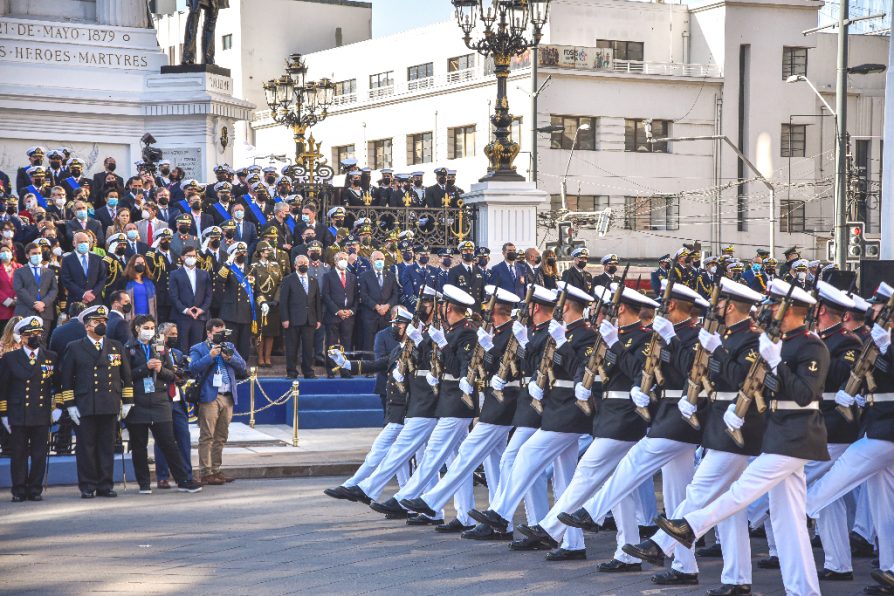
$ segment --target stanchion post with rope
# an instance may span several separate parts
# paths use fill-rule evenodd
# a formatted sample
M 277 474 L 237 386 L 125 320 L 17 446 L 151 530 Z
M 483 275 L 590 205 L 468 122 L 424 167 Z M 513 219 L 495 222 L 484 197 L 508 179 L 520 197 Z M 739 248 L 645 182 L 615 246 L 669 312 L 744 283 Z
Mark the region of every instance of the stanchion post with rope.
M 257 380 L 257 371 L 256 367 L 251 367 L 249 370 L 249 381 L 250 385 L 249 388 L 250 410 L 249 426 L 253 429 L 255 426 L 255 387 Z
M 293 438 L 292 443 L 293 447 L 297 447 L 299 442 L 298 432 L 299 428 L 298 400 L 299 396 L 299 380 L 294 380 L 291 388 L 291 392 L 293 404 Z

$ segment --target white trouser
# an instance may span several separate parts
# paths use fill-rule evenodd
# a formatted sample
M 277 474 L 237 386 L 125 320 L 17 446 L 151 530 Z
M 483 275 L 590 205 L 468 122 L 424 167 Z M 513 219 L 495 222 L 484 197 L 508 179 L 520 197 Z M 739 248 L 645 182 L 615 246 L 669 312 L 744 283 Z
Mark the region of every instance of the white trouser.
M 528 427 L 516 427 L 500 459 L 499 484 L 492 494 L 490 503 L 492 508 L 505 490 L 519 451 L 526 441 L 535 433 L 537 429 Z M 536 524 L 541 517 L 545 516 L 549 509 L 548 492 L 547 487 L 548 481 L 545 472 L 538 475 L 524 497 L 527 523 L 531 525 Z M 514 527 L 511 519 L 507 531 L 513 531 Z M 490 489 L 491 484 L 489 480 L 488 484 Z
M 353 487 L 373 473 L 378 466 L 387 454 L 389 449 L 403 428 L 403 424 L 393 423 L 389 423 L 378 434 L 365 458 L 363 463 L 353 475 L 341 485 L 347 487 Z M 407 475 L 407 466 L 405 465 L 399 469 L 397 474 L 399 484 L 401 485 L 406 481 Z
M 511 427 L 478 422 L 459 447 L 457 454 L 448 468 L 447 472 L 433 488 L 422 494 L 422 498 L 432 510 L 440 510 L 461 487 L 464 482 L 472 479 L 472 475 L 478 465 L 484 462 L 486 466 L 485 474 L 487 479 L 490 498 L 492 499 L 499 483 L 499 461 L 507 442 L 507 437 Z
M 824 552 L 824 568 L 837 572 L 853 572 L 849 538 L 849 528 L 846 502 L 847 494 L 825 507 L 820 513 L 817 522 L 817 533 L 821 539 Z M 830 461 L 813 461 L 805 466 L 808 488 L 831 470 L 835 462 L 850 445 L 829 443 L 828 450 L 830 457 Z
M 622 441 L 604 438 L 595 438 L 578 463 L 572 481 L 548 513 L 540 522 L 542 528 L 569 550 L 585 549 L 582 531 L 564 525 L 558 519 L 559 514 L 565 512 L 570 513 L 578 510 L 610 476 L 627 453 L 636 443 L 632 441 Z M 616 504 L 612 510 L 618 532 L 618 547 L 615 554 L 615 558 L 626 563 L 639 562 L 619 549 L 626 542 L 638 542 L 632 539 L 638 535 L 635 500 L 629 496 Z
M 871 514 L 877 530 L 879 539 L 880 569 L 894 571 L 894 442 L 864 437 L 848 447 L 842 455 L 838 458 L 830 471 L 813 485 L 808 493 L 807 513 L 813 518 L 826 507 L 865 481 Z
M 855 489 L 855 506 L 853 530 L 871 544 L 875 544 L 876 540 L 876 535 L 875 526 L 870 512 L 869 493 L 864 483 Z
M 402 429 L 384 458 L 375 471 L 357 485 L 370 499 L 377 500 L 383 490 L 391 479 L 413 456 L 428 439 L 439 420 L 432 418 L 406 418 Z
M 633 446 L 613 469 L 610 476 L 591 498 L 583 505 L 594 521 L 601 522 L 611 509 L 617 506 L 623 499 L 636 498 L 637 488 L 647 479 L 651 478 L 661 468 L 665 511 L 672 513 L 685 498 L 686 488 L 693 476 L 694 470 L 694 454 L 696 445 L 663 438 L 651 438 L 647 437 L 642 439 Z M 676 558 L 691 559 L 682 562 L 679 570 L 685 573 L 697 573 L 697 567 L 692 549 L 676 549 Z
M 502 485 L 490 509 L 511 522 L 518 505 L 528 492 L 533 489 L 538 482 L 542 482 L 544 470 L 554 462 L 553 489 L 555 498 L 562 494 L 573 475 L 578 453 L 577 444 L 579 433 L 564 433 L 537 429 L 519 449 L 510 473 Z
M 393 497 L 398 501 L 415 498 L 419 496 L 430 487 L 432 482 L 437 482 L 437 476 L 442 466 L 454 457 L 461 443 L 468 435 L 471 418 L 440 418 L 429 436 L 427 446 L 421 462 L 408 481 Z M 465 479 L 460 478 L 459 485 L 455 491 L 456 498 L 457 518 L 465 525 L 470 525 L 467 512 L 474 505 L 472 479 L 469 474 Z
M 707 450 L 696 470 L 691 482 L 686 489 L 686 499 L 673 511 L 672 518 L 677 519 L 685 517 L 688 513 L 702 508 L 729 489 L 732 483 L 737 480 L 748 466 L 748 456 L 714 450 Z M 722 521 L 717 525 L 716 533 L 722 545 L 724 566 L 721 576 L 721 583 L 729 585 L 752 584 L 752 568 L 747 516 L 744 510 Z M 667 556 L 675 556 L 673 568 L 685 573 L 694 573 L 698 570 L 690 571 L 678 566 L 678 553 L 683 550 L 681 545 L 663 531 L 658 531 L 651 539 L 660 547 Z
M 765 492 L 769 492 L 771 523 L 776 534 L 782 538 L 778 544 L 779 557 L 783 582 L 787 593 L 802 596 L 820 596 L 819 582 L 805 521 L 806 501 L 806 481 L 804 467 L 808 460 L 775 454 L 761 454 L 750 463 L 737 481 L 733 482 L 729 489 L 706 507 L 684 515 L 697 538 L 702 536 L 718 523 L 747 508 L 749 504 Z
M 633 494 L 636 504 L 636 510 L 637 524 L 641 526 L 648 526 L 653 525 L 654 518 L 658 515 L 656 495 L 653 476 L 644 480 Z

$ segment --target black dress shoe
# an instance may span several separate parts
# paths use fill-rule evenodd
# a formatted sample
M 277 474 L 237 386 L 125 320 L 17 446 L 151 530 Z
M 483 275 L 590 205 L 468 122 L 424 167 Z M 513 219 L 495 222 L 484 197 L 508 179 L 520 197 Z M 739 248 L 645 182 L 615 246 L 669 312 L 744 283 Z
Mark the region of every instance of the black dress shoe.
M 413 499 L 404 499 L 400 501 L 400 505 L 405 509 L 418 513 L 422 513 L 430 517 L 434 517 L 438 514 L 432 509 L 428 505 L 422 498 L 415 498 Z
M 507 528 L 510 521 L 503 518 L 498 514 L 490 510 L 480 511 L 473 509 L 467 513 L 476 521 L 485 524 L 500 532 L 505 532 Z
M 348 496 L 346 498 L 354 502 L 360 502 L 369 505 L 373 500 L 362 491 L 359 486 L 355 485 L 355 486 L 345 488 Z
M 710 589 L 706 593 L 707 596 L 745 596 L 751 594 L 751 585 L 748 584 L 738 585 L 723 584 L 717 588 Z
M 668 585 L 672 586 L 679 585 L 699 585 L 698 575 L 697 573 L 693 574 L 683 573 L 673 569 L 671 570 L 651 576 L 652 583 L 659 585 Z
M 657 526 L 663 530 L 678 542 L 687 548 L 691 548 L 696 539 L 694 533 L 688 523 L 684 518 L 678 519 L 669 519 L 662 515 L 658 515 L 654 520 Z
M 491 527 L 484 524 L 479 524 L 474 527 L 461 533 L 461 538 L 466 539 L 485 541 L 511 541 L 513 537 L 512 532 L 498 532 L 492 529 Z
M 890 588 L 894 589 L 894 572 L 889 571 L 885 570 L 876 569 L 871 572 L 871 576 L 875 581 L 884 586 Z
M 18 495 L 13 495 L 10 502 L 17 503 L 26 501 L 26 498 L 22 496 Z
M 822 544 L 821 537 L 817 534 L 811 538 L 811 544 L 812 548 L 822 548 Z
M 109 489 L 111 490 L 103 491 L 97 491 L 96 495 L 97 497 L 110 498 L 114 498 L 118 496 L 116 491 Z
M 316 374 L 312 372 L 308 373 L 304 373 L 303 378 L 306 379 L 313 379 L 317 378 Z
M 696 541 L 695 546 L 697 548 L 701 548 L 706 546 L 705 536 L 702 536 Z
M 33 494 L 28 497 L 28 501 L 38 502 L 43 500 L 42 495 L 38 494 Z
M 600 531 L 617 531 L 617 526 L 615 521 L 613 517 L 609 516 L 604 519 L 603 523 L 600 527 Z
M 339 485 L 339 486 L 328 488 L 323 491 L 325 495 L 337 499 L 349 500 L 353 501 L 355 500 L 347 488 L 343 486 Z
M 81 498 L 84 499 L 91 499 L 95 497 L 95 492 L 93 491 L 81 491 Z
M 722 558 L 722 546 L 720 542 L 716 542 L 711 545 L 700 548 L 697 548 L 695 552 L 696 556 L 704 558 Z
M 586 560 L 586 549 L 574 550 L 559 548 L 548 553 L 546 557 L 546 561 L 558 561 L 581 560 Z
M 638 528 L 640 539 L 643 540 L 652 536 L 658 531 L 658 527 L 654 525 L 648 525 L 642 526 L 641 524 Z
M 534 551 L 547 550 L 548 548 L 539 540 L 525 537 L 521 539 L 512 541 L 508 546 L 510 550 L 517 551 Z
M 471 530 L 476 526 L 472 525 L 464 525 L 458 518 L 454 518 L 450 523 L 443 523 L 435 527 L 435 531 L 441 533 L 460 533 L 469 530 Z
M 657 544 L 652 539 L 648 539 L 636 545 L 626 544 L 622 546 L 622 551 L 629 555 L 639 559 L 644 560 L 653 565 L 658 566 L 663 566 L 665 562 L 665 557 L 663 552 Z
M 599 564 L 597 570 L 601 572 L 638 572 L 642 570 L 642 567 L 640 563 L 626 563 L 613 559 L 611 561 Z
M 865 586 L 863 590 L 863 594 L 878 595 L 890 595 L 894 594 L 894 588 L 889 587 L 881 585 L 876 584 L 874 585 Z
M 520 533 L 533 540 L 538 540 L 543 545 L 548 548 L 556 548 L 559 546 L 558 542 L 554 539 L 539 525 L 529 526 L 525 524 L 521 524 L 516 528 Z
M 749 536 L 752 538 L 766 538 L 766 532 L 765 527 L 762 523 L 761 525 L 749 529 Z
M 294 379 L 293 380 L 298 378 L 298 376 L 297 372 L 287 372 L 287 378 L 292 379 Z
M 860 534 L 852 531 L 849 536 L 852 556 L 858 558 L 870 558 L 874 556 L 874 545 L 869 542 Z
M 851 581 L 854 579 L 853 572 L 836 572 L 823 568 L 818 573 L 819 580 L 824 581 Z
M 599 531 L 599 526 L 594 521 L 588 512 L 583 508 L 581 508 L 572 513 L 559 513 L 557 517 L 559 521 L 568 526 L 590 531 L 595 533 Z
M 389 513 L 385 514 L 385 519 L 388 520 L 403 519 L 407 519 L 410 515 L 410 513 L 406 511 L 401 511 L 403 512 L 399 512 Z
M 779 560 L 777 556 L 770 556 L 765 558 L 760 559 L 757 564 L 757 567 L 763 569 L 780 569 L 780 565 Z
M 410 526 L 428 526 L 433 525 L 438 526 L 444 523 L 444 519 L 432 519 L 423 515 L 415 514 L 410 514 L 406 516 L 406 524 Z
M 394 513 L 399 513 L 405 511 L 393 496 L 386 501 L 381 503 L 374 501 L 369 504 L 370 508 L 379 513 L 385 514 Z

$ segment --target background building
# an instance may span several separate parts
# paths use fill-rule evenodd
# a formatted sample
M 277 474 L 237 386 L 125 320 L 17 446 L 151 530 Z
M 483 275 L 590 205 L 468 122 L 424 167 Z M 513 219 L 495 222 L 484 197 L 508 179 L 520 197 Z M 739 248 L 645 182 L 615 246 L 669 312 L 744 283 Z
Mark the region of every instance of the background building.
M 833 105 L 836 34 L 801 35 L 802 30 L 817 26 L 819 5 L 808 0 L 773 0 L 756 3 L 733 0 L 676 5 L 618 0 L 553 0 L 534 78 L 530 53 L 516 60 L 509 84 L 510 109 L 517 117 L 512 136 L 522 144 L 516 164 L 522 174 L 533 175 L 532 148 L 537 143 L 537 184 L 552 195 L 553 208 L 561 206 L 560 187 L 567 167 L 568 208 L 575 212 L 612 208 L 613 227 L 602 239 L 586 224 L 577 232 L 596 254 L 611 251 L 646 260 L 676 249 L 682 241 L 699 240 L 708 247 L 732 243 L 745 255 L 769 244 L 769 193 L 722 143 L 709 141 L 648 144 L 646 122 L 650 120 L 654 138 L 726 134 L 775 186 L 778 215 L 777 253 L 793 243 L 805 247 L 805 255 L 824 256 L 831 226 L 835 123 L 806 83 L 786 83 L 788 76 L 804 73 Z M 495 86 L 489 61 L 465 48 L 457 24 L 446 22 L 307 55 L 310 78 L 330 77 L 339 83 L 335 107 L 313 131 L 332 163 L 350 155 L 374 169 L 425 170 L 431 184 L 433 168 L 443 165 L 459 170 L 459 185 L 466 189 L 484 173 L 487 161 L 481 150 L 488 141 Z M 848 125 L 855 162 L 865 170 L 860 185 L 868 194 L 865 209 L 871 232 L 877 232 L 884 74 L 850 77 Z M 252 123 L 259 154 L 293 154 L 291 135 L 260 109 Z M 851 64 L 887 62 L 887 35 L 851 35 Z M 555 228 L 544 217 L 540 244 L 556 240 Z M 534 119 L 530 93 L 547 80 Z M 551 123 L 563 126 L 563 133 L 544 134 L 532 132 Z M 575 133 L 583 123 L 590 128 L 580 130 L 571 156 Z

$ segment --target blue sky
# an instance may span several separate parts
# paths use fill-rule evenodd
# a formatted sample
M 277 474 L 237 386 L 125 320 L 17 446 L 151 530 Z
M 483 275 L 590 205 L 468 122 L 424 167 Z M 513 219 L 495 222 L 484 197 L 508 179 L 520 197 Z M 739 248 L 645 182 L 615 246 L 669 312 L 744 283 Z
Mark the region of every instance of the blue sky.
M 453 18 L 453 8 L 450 0 L 372 0 L 373 10 L 372 22 L 373 36 L 378 37 L 433 23 L 439 22 Z

